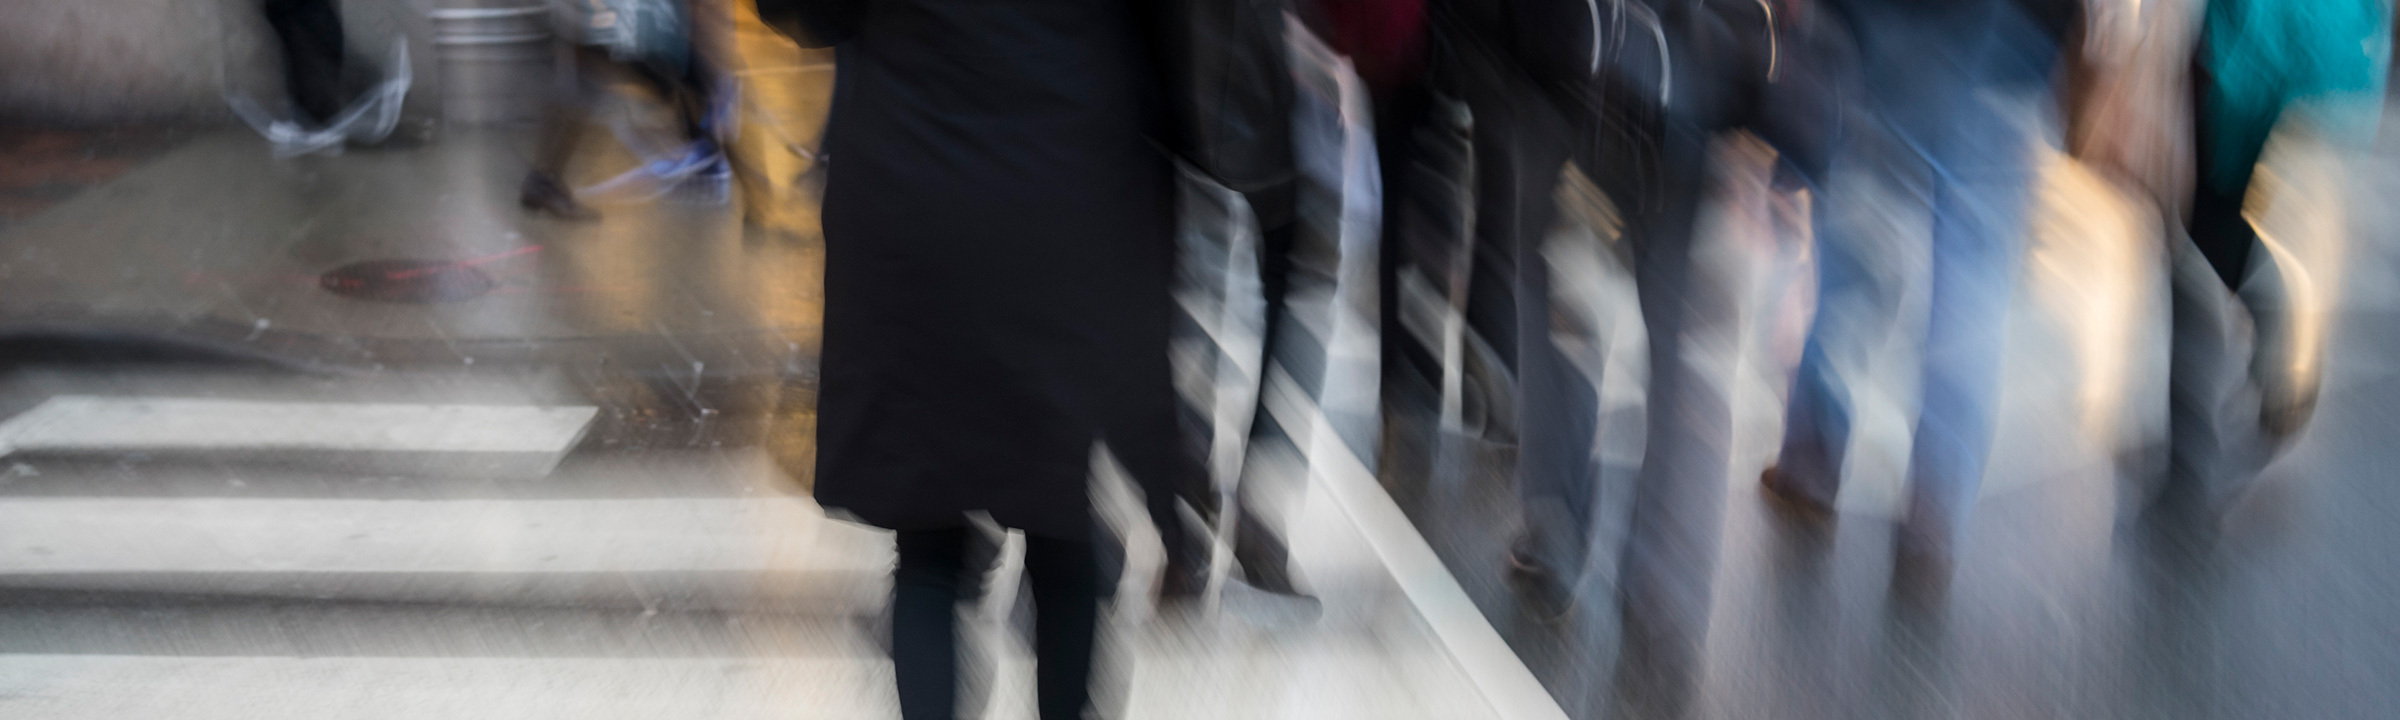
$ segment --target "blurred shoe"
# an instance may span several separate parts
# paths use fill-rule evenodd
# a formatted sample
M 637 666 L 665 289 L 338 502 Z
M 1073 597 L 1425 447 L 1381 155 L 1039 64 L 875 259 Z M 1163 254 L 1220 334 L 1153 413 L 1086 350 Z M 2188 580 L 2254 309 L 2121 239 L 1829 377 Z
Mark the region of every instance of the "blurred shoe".
M 555 178 L 538 172 L 528 174 L 521 188 L 519 205 L 527 210 L 550 215 L 561 220 L 584 221 L 597 219 L 600 215 L 597 211 L 578 202 L 567 188 Z
M 1312 595 L 1274 593 L 1243 583 L 1228 583 L 1221 594 L 1219 606 L 1226 614 L 1240 618 L 1246 623 L 1262 628 L 1296 629 L 1316 622 L 1322 618 L 1324 610 L 1323 602 Z
M 1322 606 L 1318 598 L 1304 589 L 1290 566 L 1288 553 L 1280 541 L 1253 524 L 1243 524 L 1237 534 L 1233 556 L 1239 570 L 1240 585 L 1256 592 L 1238 592 L 1228 587 L 1223 599 L 1241 614 L 1266 625 L 1293 625 L 1313 622 L 1322 615 Z
M 1245 585 L 1270 593 L 1293 597 L 1309 597 L 1299 587 L 1290 568 L 1289 551 L 1282 538 L 1256 515 L 1245 508 L 1237 519 L 1234 534 L 1233 559 L 1240 572 L 1238 576 Z
M 1955 572 L 1953 557 L 1946 553 L 1927 553 L 1911 549 L 1909 543 L 1904 540 L 1896 545 L 1893 568 L 1888 589 L 1889 608 L 1894 618 L 1912 633 L 1938 632 L 1946 611 Z
M 1292 597 L 1313 597 L 1308 593 L 1301 590 L 1295 576 L 1290 570 L 1287 562 L 1241 562 L 1239 578 L 1245 585 L 1269 593 Z
M 2251 357 L 2250 377 L 2260 393 L 2260 429 L 2270 443 L 2281 446 L 2305 427 L 2318 400 L 2320 374 L 2312 367 L 2303 367 L 2300 358 L 2303 351 L 2295 327 L 2299 320 L 2292 298 L 2307 291 L 2309 281 L 2299 269 L 2281 260 L 2263 239 L 2260 245 L 2253 249 L 2250 273 L 2236 295 L 2251 317 L 2255 343 Z
M 1888 590 L 1889 608 L 1895 619 L 1917 631 L 1932 631 L 1938 629 L 1945 614 L 1955 570 L 1959 530 L 1956 519 L 1924 498 L 1924 493 L 1912 490 L 1903 521 L 1893 537 L 1893 561 Z
M 1939 580 L 1945 584 L 1954 564 L 1958 532 L 1950 515 L 1925 498 L 1923 492 L 1911 491 L 1903 521 L 1895 534 L 1895 572 L 1910 574 L 1913 580 L 1920 582 Z
M 1518 536 L 1507 553 L 1507 561 L 1510 584 L 1515 588 L 1525 611 L 1540 622 L 1556 622 L 1571 612 L 1574 602 L 1573 592 L 1554 569 L 1544 562 L 1534 550 L 1535 540 L 1531 534 Z
M 1520 535 L 1512 543 L 1507 555 L 1508 567 L 1511 573 L 1522 576 L 1548 575 L 1553 574 L 1547 564 L 1542 561 L 1534 549 L 1537 540 L 1529 533 Z
M 1773 501 L 1770 505 L 1787 518 L 1820 522 L 1830 520 L 1835 513 L 1832 504 L 1810 492 L 1788 472 L 1779 466 L 1770 466 L 1761 471 L 1760 486 Z
M 1162 569 L 1157 593 L 1159 605 L 1178 604 L 1198 599 L 1205 591 L 1208 580 L 1207 566 L 1178 562 L 1170 562 Z

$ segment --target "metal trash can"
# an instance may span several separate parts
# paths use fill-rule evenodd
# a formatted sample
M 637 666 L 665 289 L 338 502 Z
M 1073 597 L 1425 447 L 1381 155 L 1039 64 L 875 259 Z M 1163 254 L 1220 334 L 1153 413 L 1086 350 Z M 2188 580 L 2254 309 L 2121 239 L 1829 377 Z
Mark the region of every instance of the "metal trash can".
M 552 93 L 557 57 L 551 41 L 551 9 L 546 3 L 512 7 L 439 8 L 431 11 L 435 47 L 441 75 L 442 106 L 445 119 L 454 123 L 487 124 L 535 119 Z

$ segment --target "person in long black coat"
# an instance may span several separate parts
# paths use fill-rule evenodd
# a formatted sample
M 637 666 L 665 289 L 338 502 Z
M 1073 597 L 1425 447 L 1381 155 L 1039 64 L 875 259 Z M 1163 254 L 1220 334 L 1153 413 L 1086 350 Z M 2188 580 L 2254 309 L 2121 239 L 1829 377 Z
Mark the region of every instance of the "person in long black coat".
M 1136 396 L 1166 350 L 1172 246 L 1171 165 L 1153 143 L 1158 82 L 1136 4 L 1125 0 L 794 0 L 811 44 L 842 43 L 841 83 L 830 119 L 823 221 L 827 254 L 815 496 L 823 506 L 899 532 L 893 631 L 895 671 L 905 718 L 949 718 L 955 713 L 954 602 L 960 593 L 968 513 L 981 512 L 1028 537 L 1026 565 L 1036 602 L 1038 707 L 1042 718 L 1078 718 L 1085 706 L 1099 582 L 1087 474 L 1093 444 L 1130 413 L 1120 399 Z

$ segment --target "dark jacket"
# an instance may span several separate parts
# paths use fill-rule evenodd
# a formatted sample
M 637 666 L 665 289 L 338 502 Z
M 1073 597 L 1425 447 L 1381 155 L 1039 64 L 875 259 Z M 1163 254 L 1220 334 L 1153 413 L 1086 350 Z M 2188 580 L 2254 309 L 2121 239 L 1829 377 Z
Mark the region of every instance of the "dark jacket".
M 1090 449 L 1165 353 L 1171 249 L 1170 163 L 1153 146 L 1155 82 L 1133 3 L 1117 0 L 815 0 L 810 15 L 834 22 L 810 30 L 816 41 L 843 40 L 841 95 L 832 110 L 827 151 L 825 307 L 815 493 L 820 503 L 879 526 L 905 530 L 956 526 L 967 511 L 986 510 L 1001 524 L 1053 537 L 1087 539 L 1092 529 L 1086 482 Z

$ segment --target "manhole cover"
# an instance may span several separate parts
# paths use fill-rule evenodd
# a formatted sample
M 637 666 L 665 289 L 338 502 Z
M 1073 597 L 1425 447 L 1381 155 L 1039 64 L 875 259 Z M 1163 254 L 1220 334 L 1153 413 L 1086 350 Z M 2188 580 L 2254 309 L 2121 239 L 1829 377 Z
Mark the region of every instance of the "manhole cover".
M 409 259 L 384 259 L 357 262 L 328 271 L 320 277 L 321 288 L 338 295 L 363 300 L 399 303 L 438 303 L 463 301 L 478 297 L 492 290 L 497 284 L 489 275 L 474 267 L 452 261 Z

